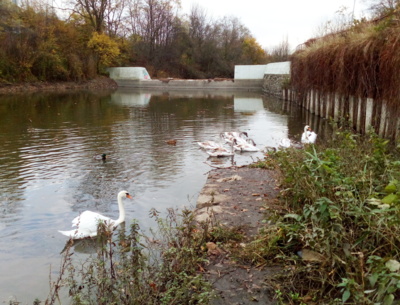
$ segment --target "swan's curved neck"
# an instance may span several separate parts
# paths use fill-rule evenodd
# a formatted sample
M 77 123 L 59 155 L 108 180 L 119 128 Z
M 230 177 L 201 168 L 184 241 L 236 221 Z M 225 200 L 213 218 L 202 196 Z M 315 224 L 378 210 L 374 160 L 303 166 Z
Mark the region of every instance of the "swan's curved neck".
M 119 217 L 116 221 L 114 225 L 115 226 L 116 226 L 125 221 L 125 210 L 123 201 L 121 196 L 118 196 L 118 201 L 119 213 Z

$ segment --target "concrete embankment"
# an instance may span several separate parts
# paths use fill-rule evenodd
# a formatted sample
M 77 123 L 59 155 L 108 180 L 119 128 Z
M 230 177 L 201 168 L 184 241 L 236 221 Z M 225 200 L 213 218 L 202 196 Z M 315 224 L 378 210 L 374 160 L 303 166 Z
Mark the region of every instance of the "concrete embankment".
M 191 90 L 196 89 L 215 90 L 219 90 L 262 91 L 262 84 L 263 80 L 244 80 L 222 79 L 204 79 L 200 80 L 182 79 L 172 79 L 167 79 L 138 80 L 126 79 L 114 79 L 119 87 L 124 87 L 145 89 L 158 90 Z

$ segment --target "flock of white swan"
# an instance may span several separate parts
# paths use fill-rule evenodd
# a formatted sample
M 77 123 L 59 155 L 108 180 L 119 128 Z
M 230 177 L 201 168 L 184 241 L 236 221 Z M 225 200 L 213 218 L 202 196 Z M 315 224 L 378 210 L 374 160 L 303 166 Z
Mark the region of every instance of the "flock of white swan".
M 207 152 L 208 155 L 212 157 L 224 157 L 233 156 L 235 151 L 247 152 L 251 152 L 260 151 L 260 150 L 252 139 L 248 138 L 248 134 L 245 132 L 224 132 L 219 135 L 224 142 L 225 143 L 220 143 L 213 141 L 197 142 L 198 145 Z M 229 144 L 230 148 L 226 148 L 223 144 Z
M 72 220 L 72 226 L 77 228 L 67 231 L 58 231 L 62 234 L 72 239 L 81 239 L 91 237 L 95 237 L 97 234 L 97 229 L 100 222 L 107 226 L 110 230 L 114 230 L 117 226 L 125 221 L 125 211 L 123 199 L 127 198 L 132 199 L 132 196 L 126 191 L 120 191 L 117 196 L 117 200 L 119 209 L 119 218 L 115 220 L 98 213 L 86 210 Z M 219 143 L 214 141 L 196 142 L 200 147 L 206 151 L 209 156 L 214 157 L 226 157 L 233 156 L 235 151 L 246 152 L 255 152 L 260 150 L 246 132 L 224 132 L 219 135 L 224 143 Z M 312 144 L 316 142 L 317 135 L 307 124 L 301 137 L 301 143 L 296 142 L 288 138 L 282 139 L 279 145 L 281 148 L 296 147 L 300 148 L 305 144 Z M 106 159 L 106 155 L 104 154 L 99 156 L 99 159 L 104 160 Z M 231 147 L 227 148 L 223 145 L 227 144 Z
M 209 156 L 214 157 L 228 157 L 234 155 L 235 151 L 246 152 L 254 152 L 261 151 L 261 149 L 257 147 L 253 139 L 249 138 L 247 132 L 224 132 L 220 134 L 220 136 L 224 143 L 212 141 L 197 142 L 200 148 L 204 149 Z M 317 134 L 313 131 L 309 125 L 305 125 L 301 138 L 301 143 L 287 138 L 282 138 L 279 144 L 279 148 L 287 148 L 291 147 L 302 148 L 306 144 L 311 144 L 315 143 L 317 138 Z M 223 145 L 228 144 L 228 148 Z

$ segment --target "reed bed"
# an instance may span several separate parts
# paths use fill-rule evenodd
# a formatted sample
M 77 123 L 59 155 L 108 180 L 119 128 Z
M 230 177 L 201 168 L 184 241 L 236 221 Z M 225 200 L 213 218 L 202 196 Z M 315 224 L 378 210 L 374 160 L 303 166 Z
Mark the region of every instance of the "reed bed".
M 374 99 L 374 116 L 380 116 L 382 111 L 380 106 L 384 105 L 384 110 L 393 118 L 390 123 L 390 135 L 396 134 L 397 120 L 400 114 L 400 65 L 400 30 L 399 13 L 394 13 L 376 22 L 366 22 L 355 26 L 345 31 L 310 41 L 305 48 L 299 50 L 293 54 L 291 64 L 291 84 L 292 88 L 302 100 L 310 91 L 316 91 L 322 94 L 329 94 L 334 93 L 340 95 L 348 103 L 350 97 L 359 98 L 364 105 L 367 98 Z

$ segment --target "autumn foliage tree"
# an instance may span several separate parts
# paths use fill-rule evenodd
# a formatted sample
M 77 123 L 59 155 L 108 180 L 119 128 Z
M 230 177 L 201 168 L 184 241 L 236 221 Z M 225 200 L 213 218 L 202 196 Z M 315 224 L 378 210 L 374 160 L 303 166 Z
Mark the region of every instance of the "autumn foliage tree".
M 180 14 L 180 4 L 178 0 L 72 0 L 61 11 L 49 6 L 44 0 L 28 0 L 18 6 L 9 0 L 1 0 L 0 5 L 0 82 L 14 82 L 44 80 L 51 81 L 83 80 L 92 78 L 101 73 L 105 73 L 107 66 L 145 66 L 153 77 L 167 76 L 193 78 L 233 77 L 234 65 L 243 64 L 264 64 L 268 61 L 266 53 L 252 36 L 249 30 L 235 17 L 227 17 L 217 20 L 208 17 L 204 10 L 197 6 L 187 16 Z
M 119 56 L 120 52 L 119 48 L 117 43 L 111 39 L 108 35 L 102 33 L 94 32 L 92 36 L 88 43 L 88 47 L 98 56 L 98 61 L 99 66 L 98 71 L 105 67 L 112 65 L 113 61 Z

